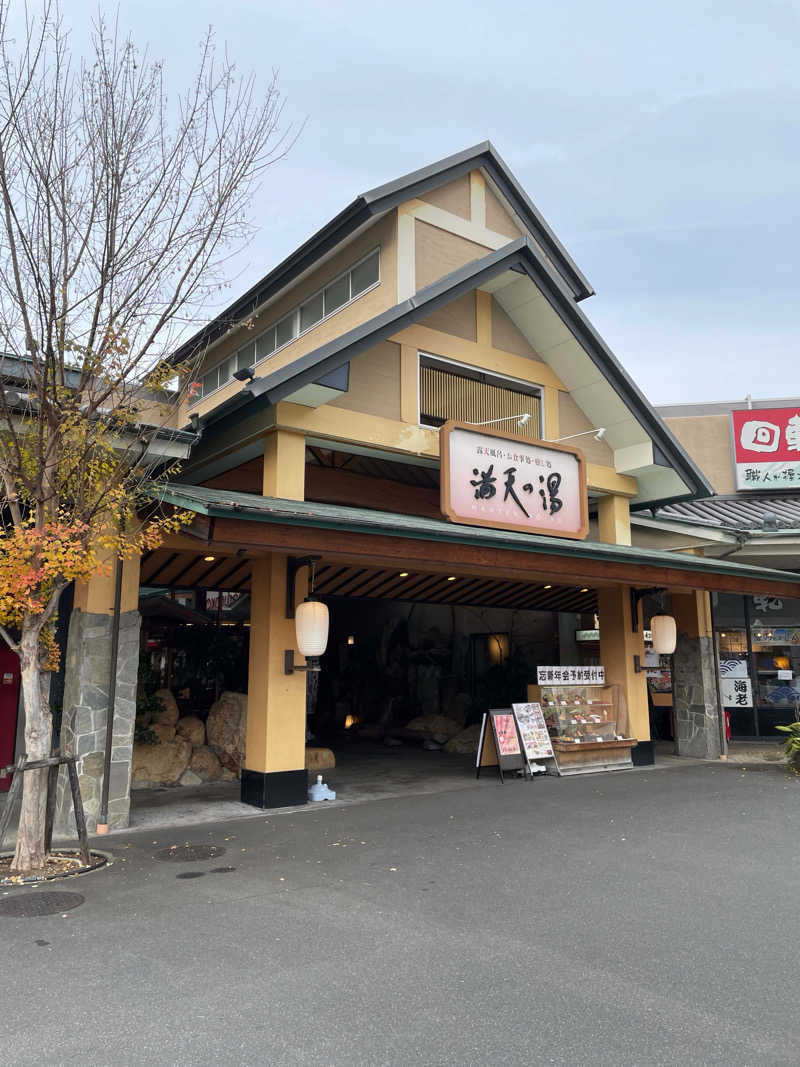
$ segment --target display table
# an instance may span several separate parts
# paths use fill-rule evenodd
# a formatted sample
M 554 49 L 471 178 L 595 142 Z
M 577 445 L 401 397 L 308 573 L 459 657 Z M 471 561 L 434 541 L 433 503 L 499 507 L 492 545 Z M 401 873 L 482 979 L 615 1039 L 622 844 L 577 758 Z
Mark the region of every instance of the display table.
M 557 760 L 560 774 L 563 776 L 604 771 L 629 769 L 633 767 L 631 749 L 639 743 L 634 739 L 571 742 L 552 738 L 553 749 Z

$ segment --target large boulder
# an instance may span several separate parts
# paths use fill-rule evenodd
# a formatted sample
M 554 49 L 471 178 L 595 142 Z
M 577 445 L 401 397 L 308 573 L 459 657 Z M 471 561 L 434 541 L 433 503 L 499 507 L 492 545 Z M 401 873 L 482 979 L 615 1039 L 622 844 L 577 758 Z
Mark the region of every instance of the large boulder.
M 331 749 L 322 747 L 307 747 L 305 754 L 305 766 L 308 771 L 314 772 L 331 769 L 335 768 L 336 764 L 335 756 Z
M 190 769 L 204 782 L 217 780 L 221 777 L 222 767 L 218 758 L 213 750 L 206 746 L 201 746 L 194 749 L 191 756 Z
M 133 788 L 157 785 L 171 785 L 176 783 L 187 768 L 192 754 L 192 745 L 184 739 L 176 739 L 152 745 L 148 744 L 135 745 L 133 749 L 132 784 Z
M 161 723 L 152 723 L 149 728 L 157 737 L 160 744 L 174 740 L 176 735 L 176 730 L 174 726 Z
M 412 719 L 405 728 L 410 732 L 437 740 L 445 741 L 459 733 L 461 729 L 460 724 L 449 718 L 438 714 L 429 714 Z
M 195 747 L 204 746 L 206 738 L 205 724 L 198 718 L 194 716 L 184 716 L 179 719 L 177 723 L 176 730 L 177 735 L 183 737 L 187 740 Z
M 444 749 L 447 753 L 464 754 L 476 754 L 480 735 L 481 724 L 477 723 L 465 729 L 461 732 L 453 737 L 445 744 Z
M 154 695 L 161 705 L 161 710 L 154 711 L 152 722 L 175 727 L 179 718 L 179 710 L 174 696 L 170 690 L 166 689 L 161 689 L 156 691 Z
M 247 694 L 225 691 L 211 707 L 206 724 L 207 744 L 213 749 L 223 766 L 229 770 L 238 774 L 244 762 L 247 712 Z

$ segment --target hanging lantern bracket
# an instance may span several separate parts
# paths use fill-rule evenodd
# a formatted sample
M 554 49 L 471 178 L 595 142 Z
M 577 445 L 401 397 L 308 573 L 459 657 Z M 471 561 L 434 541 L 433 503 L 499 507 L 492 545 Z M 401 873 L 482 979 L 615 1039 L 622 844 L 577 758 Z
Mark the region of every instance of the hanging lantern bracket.
M 289 556 L 287 560 L 286 579 L 286 600 L 285 617 L 292 620 L 295 616 L 296 575 L 304 567 L 309 567 L 313 575 L 313 565 L 323 557 L 313 556 L 299 557 Z M 310 589 L 313 591 L 313 576 Z
M 638 628 L 639 603 L 645 597 L 650 595 L 657 596 L 664 596 L 667 592 L 666 588 L 654 587 L 639 589 L 632 587 L 630 588 L 632 632 L 637 634 Z
M 284 673 L 289 676 L 295 672 L 319 672 L 321 669 L 319 657 L 308 657 L 306 664 L 299 665 L 294 662 L 294 650 L 286 649 L 284 655 Z

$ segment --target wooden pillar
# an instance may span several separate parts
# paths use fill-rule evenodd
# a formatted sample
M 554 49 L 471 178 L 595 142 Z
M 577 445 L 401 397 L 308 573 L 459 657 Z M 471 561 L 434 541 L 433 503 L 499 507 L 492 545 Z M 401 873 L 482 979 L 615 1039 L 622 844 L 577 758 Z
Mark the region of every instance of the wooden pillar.
M 631 546 L 631 534 L 629 502 L 627 498 L 610 494 L 598 498 L 598 536 L 600 541 L 605 543 Z
M 262 492 L 264 496 L 303 501 L 305 492 L 305 435 L 278 429 L 268 434 L 264 441 L 264 459 Z
M 294 649 L 296 660 L 303 662 L 296 650 L 295 622 L 285 617 L 287 558 L 278 553 L 254 560 L 252 565 L 250 643 L 245 767 L 242 773 L 241 801 L 263 808 L 304 804 L 307 800 L 307 776 L 305 768 L 306 694 L 306 672 L 298 672 L 288 675 L 284 671 L 284 651 Z M 301 602 L 304 595 L 304 571 L 297 578 L 296 602 Z
M 607 682 L 620 685 L 626 706 L 628 723 L 626 733 L 649 746 L 650 733 L 646 678 L 645 672 L 635 673 L 634 656 L 638 654 L 640 664 L 644 666 L 644 644 L 641 620 L 641 605 L 637 606 L 639 618 L 637 632 L 633 632 L 632 623 L 630 589 L 625 586 L 612 586 L 598 589 L 598 611 L 600 627 L 600 642 L 601 662 L 605 667 Z

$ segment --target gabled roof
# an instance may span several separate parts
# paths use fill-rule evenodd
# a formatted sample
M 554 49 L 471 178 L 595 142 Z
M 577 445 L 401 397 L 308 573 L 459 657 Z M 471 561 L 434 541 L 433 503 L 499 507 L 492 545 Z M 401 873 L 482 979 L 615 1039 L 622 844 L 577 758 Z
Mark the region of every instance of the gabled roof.
M 385 214 L 402 203 L 474 170 L 481 169 L 504 197 L 549 257 L 577 300 L 590 296 L 595 292 L 489 140 L 479 144 L 361 194 L 282 262 L 179 348 L 171 358 L 174 363 L 185 359 L 217 340 L 234 324 L 248 316 L 311 268 L 324 256 L 366 224 Z
M 711 486 L 629 376 L 576 303 L 569 288 L 531 240 L 523 236 L 496 251 L 472 261 L 391 308 L 276 371 L 253 380 L 237 394 L 200 419 L 204 427 L 221 420 L 230 421 L 246 405 L 250 411 L 285 400 L 309 384 L 319 382 L 358 355 L 465 293 L 480 287 L 490 290 L 524 332 L 531 307 L 539 307 L 538 316 L 548 315 L 550 335 L 555 327 L 559 332 L 552 356 L 541 351 L 534 336 L 532 344 L 570 389 L 581 387 L 584 406 L 595 407 L 587 413 L 595 426 L 606 426 L 606 440 L 613 449 L 644 449 L 646 455 L 637 473 L 640 483 L 640 495 L 632 506 L 652 506 L 677 499 L 712 495 Z

